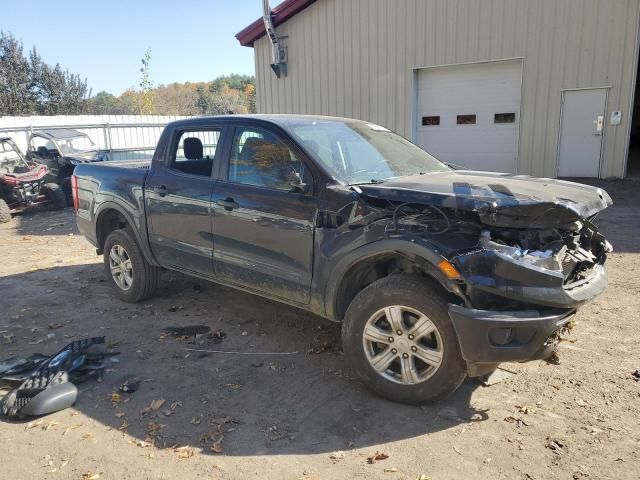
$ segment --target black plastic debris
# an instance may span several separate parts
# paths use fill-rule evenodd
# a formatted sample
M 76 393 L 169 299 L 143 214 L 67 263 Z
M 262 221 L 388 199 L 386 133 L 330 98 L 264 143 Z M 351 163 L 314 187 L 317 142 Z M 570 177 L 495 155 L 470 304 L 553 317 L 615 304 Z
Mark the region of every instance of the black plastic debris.
M 210 332 L 210 327 L 203 325 L 193 325 L 189 326 L 185 326 L 179 327 L 173 326 L 167 327 L 163 330 L 170 335 L 177 337 L 192 337 L 198 335 L 202 335 Z
M 210 333 L 208 337 L 211 342 L 215 344 L 221 343 L 226 337 L 228 335 L 221 330 L 217 330 L 217 331 Z
M 119 388 L 120 391 L 126 393 L 132 393 L 136 391 L 139 387 L 140 383 L 140 379 L 136 377 L 131 377 L 127 379 L 123 382 L 123 383 Z
M 635 381 L 640 381 L 640 369 L 638 369 L 634 372 L 632 373 L 632 377 L 633 377 Z
M 1 364 L 7 367 L 0 375 L 0 379 L 7 381 L 21 381 L 20 385 L 12 390 L 0 400 L 0 415 L 7 417 L 15 417 L 23 415 L 43 415 L 72 406 L 77 398 L 77 389 L 74 384 L 87 380 L 93 377 L 101 377 L 104 368 L 101 361 L 105 355 L 101 353 L 86 353 L 89 348 L 98 344 L 104 344 L 105 337 L 94 337 L 70 343 L 57 353 L 48 357 L 38 354 L 30 356 L 26 362 L 14 358 L 5 360 Z

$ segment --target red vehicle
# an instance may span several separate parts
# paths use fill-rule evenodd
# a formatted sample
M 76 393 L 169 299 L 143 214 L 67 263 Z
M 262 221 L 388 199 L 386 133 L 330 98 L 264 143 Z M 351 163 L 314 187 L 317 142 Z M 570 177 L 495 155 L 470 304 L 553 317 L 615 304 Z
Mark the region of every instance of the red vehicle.
M 40 206 L 48 205 L 55 210 L 63 209 L 66 205 L 66 199 L 63 191 L 57 184 L 44 182 L 48 172 L 48 168 L 40 164 L 28 162 L 22 154 L 16 144 L 9 138 L 0 138 L 0 223 L 9 222 L 14 214 L 19 213 L 27 209 Z

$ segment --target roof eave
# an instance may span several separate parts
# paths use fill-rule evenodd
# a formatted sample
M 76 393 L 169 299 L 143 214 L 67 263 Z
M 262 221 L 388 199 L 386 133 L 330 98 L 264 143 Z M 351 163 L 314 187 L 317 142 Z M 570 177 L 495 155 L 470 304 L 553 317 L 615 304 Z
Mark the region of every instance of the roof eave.
M 272 15 L 274 26 L 278 26 L 309 6 L 317 0 L 286 0 L 272 10 Z M 253 47 L 256 40 L 266 34 L 264 23 L 261 17 L 239 32 L 235 36 L 242 46 Z

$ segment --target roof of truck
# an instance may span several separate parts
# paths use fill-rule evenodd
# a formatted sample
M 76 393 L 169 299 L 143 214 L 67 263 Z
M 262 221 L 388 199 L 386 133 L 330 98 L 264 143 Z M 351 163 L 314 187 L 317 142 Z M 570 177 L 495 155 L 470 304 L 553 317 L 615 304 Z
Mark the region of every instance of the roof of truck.
M 334 117 L 330 116 L 312 115 L 278 114 L 232 114 L 230 115 L 207 116 L 197 117 L 193 117 L 186 119 L 178 120 L 171 123 L 179 125 L 186 124 L 191 124 L 195 121 L 201 123 L 205 123 L 208 121 L 214 121 L 223 119 L 235 121 L 244 119 L 251 120 L 260 120 L 283 126 L 291 125 L 293 123 L 299 124 L 300 123 L 329 122 L 333 121 L 338 122 L 354 122 L 371 123 L 351 118 Z

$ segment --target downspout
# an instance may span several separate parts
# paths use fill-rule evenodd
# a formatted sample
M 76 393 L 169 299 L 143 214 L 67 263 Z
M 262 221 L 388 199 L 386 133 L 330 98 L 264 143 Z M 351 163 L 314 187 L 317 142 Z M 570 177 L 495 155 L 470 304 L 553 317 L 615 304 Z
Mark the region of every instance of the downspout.
M 279 79 L 282 74 L 285 76 L 287 75 L 287 56 L 286 47 L 281 47 L 279 38 L 276 33 L 272 20 L 272 14 L 269 2 L 269 0 L 263 0 L 263 19 L 266 32 L 270 39 L 272 46 L 272 59 L 271 68 Z

